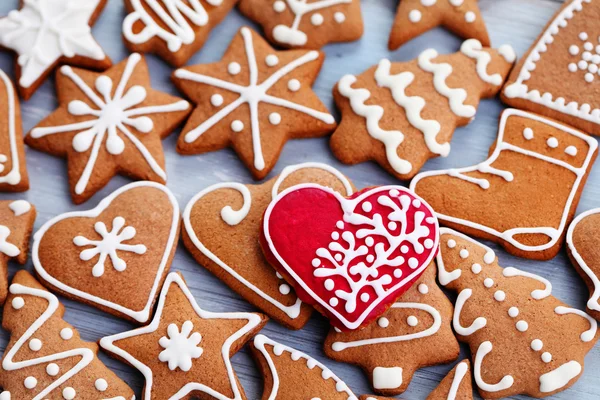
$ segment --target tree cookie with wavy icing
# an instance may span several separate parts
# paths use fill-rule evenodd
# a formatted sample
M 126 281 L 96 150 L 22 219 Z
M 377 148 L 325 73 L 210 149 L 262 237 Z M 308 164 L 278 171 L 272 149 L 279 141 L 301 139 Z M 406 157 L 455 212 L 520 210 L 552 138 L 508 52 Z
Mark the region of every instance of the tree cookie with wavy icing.
M 343 195 L 350 195 L 355 191 L 352 183 L 337 170 L 327 165 L 318 163 L 305 163 L 286 167 L 279 176 L 260 185 L 245 185 L 234 182 L 220 183 L 204 189 L 191 199 L 184 211 L 182 233 L 183 243 L 198 263 L 211 272 L 248 301 L 278 322 L 291 329 L 300 329 L 307 323 L 313 309 L 299 300 L 294 291 L 281 275 L 272 268 L 264 257 L 259 243 L 260 233 L 260 222 L 268 205 L 280 192 L 298 184 L 313 183 L 333 188 Z
M 359 76 L 345 75 L 334 88 L 335 101 L 342 114 L 342 119 L 330 142 L 334 154 L 342 163 L 353 164 L 373 160 L 398 179 L 407 180 L 415 176 L 430 157 L 447 156 L 451 150 L 450 141 L 456 128 L 467 125 L 474 117 L 481 98 L 492 97 L 498 93 L 516 58 L 511 46 L 502 46 L 498 49 L 484 48 L 479 41 L 472 39 L 464 42 L 459 52 L 447 55 L 439 55 L 435 49 L 427 49 L 415 60 L 408 62 L 391 62 L 385 59 Z
M 474 166 L 426 172 L 415 176 L 410 187 L 432 205 L 442 223 L 467 234 L 497 242 L 506 248 L 510 253 L 521 257 L 543 260 L 553 258 L 562 246 L 568 225 L 573 217 L 590 170 L 597 155 L 597 142 L 594 138 L 560 123 L 523 111 L 508 109 L 501 116 L 497 142 L 492 146 L 488 159 Z
M 196 107 L 183 130 L 177 145 L 177 151 L 182 154 L 200 154 L 232 147 L 256 179 L 264 179 L 276 163 L 287 139 L 319 137 L 327 135 L 336 128 L 335 120 L 311 88 L 322 66 L 324 54 L 318 51 L 291 50 L 287 51 L 276 51 L 259 34 L 244 26 L 235 36 L 221 61 L 217 63 L 191 66 L 176 70 L 173 74 L 175 85 L 195 103 Z
M 467 236 L 447 228 L 442 228 L 440 238 L 440 252 L 438 256 L 439 280 L 442 285 L 458 294 L 455 306 L 453 325 L 459 339 L 469 345 L 473 359 L 474 378 L 480 394 L 484 399 L 498 399 L 523 394 L 538 398 L 550 396 L 567 389 L 576 382 L 583 372 L 584 358 L 597 341 L 597 321 L 582 311 L 569 307 L 551 295 L 553 287 L 548 280 L 538 275 L 512 267 L 502 268 L 492 250 Z
M 10 294 L 5 305 L 2 324 L 3 328 L 10 332 L 11 337 L 5 352 L 0 370 L 0 385 L 4 390 L 0 396 L 3 399 L 96 399 L 135 400 L 134 392 L 97 358 L 98 344 L 83 341 L 75 328 L 63 319 L 65 309 L 56 296 L 50 293 L 26 271 L 19 271 L 15 276 L 10 287 Z
M 59 107 L 29 132 L 24 141 L 29 145 L 38 150 L 67 159 L 70 190 L 73 201 L 78 204 L 86 201 L 107 184 L 114 175 L 118 173 L 140 180 L 148 180 L 165 183 L 167 178 L 161 141 L 183 122 L 191 110 L 190 104 L 186 101 L 151 88 L 148 67 L 143 56 L 135 53 L 103 74 L 64 66 L 57 71 L 56 82 Z
M 451 322 L 453 310 L 452 305 L 436 283 L 436 268 L 433 261 L 420 279 L 385 313 L 361 330 L 349 332 L 342 332 L 332 327 L 324 343 L 325 354 L 334 360 L 353 364 L 362 368 L 370 381 L 374 390 L 379 394 L 386 396 L 396 395 L 404 392 L 410 383 L 414 374 L 418 369 L 428 366 L 453 362 L 459 355 L 459 346 L 451 328 Z
M 590 134 L 600 135 L 600 56 L 600 3 L 595 0 L 567 0 L 513 71 L 502 91 L 502 100 L 513 107 L 534 112 L 558 120 Z

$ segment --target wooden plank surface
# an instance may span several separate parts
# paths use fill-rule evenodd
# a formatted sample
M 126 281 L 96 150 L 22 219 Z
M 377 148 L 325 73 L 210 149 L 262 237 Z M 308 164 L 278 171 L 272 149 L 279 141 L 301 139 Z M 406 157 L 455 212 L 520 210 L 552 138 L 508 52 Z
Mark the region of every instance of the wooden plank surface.
M 415 39 L 395 52 L 388 52 L 387 41 L 398 0 L 362 0 L 366 34 L 360 42 L 326 46 L 327 59 L 315 87 L 316 92 L 333 111 L 331 88 L 343 74 L 361 72 L 385 57 L 395 61 L 415 58 L 424 49 L 433 47 L 442 53 L 456 52 L 462 41 L 441 28 Z M 252 182 L 250 175 L 232 151 L 226 150 L 204 155 L 183 157 L 175 153 L 176 133 L 164 141 L 169 179 L 168 185 L 175 194 L 182 209 L 194 194 L 211 184 L 224 181 Z M 55 215 L 71 210 L 93 208 L 103 197 L 129 181 L 119 176 L 83 206 L 75 207 L 69 200 L 65 161 L 29 149 L 27 157 L 32 189 L 24 195 L 0 194 L 0 198 L 26 198 L 37 206 L 39 212 L 36 228 Z M 512 45 L 520 56 L 524 53 L 562 2 L 558 0 L 481 0 L 480 4 L 495 46 L 507 43 Z M 472 165 L 485 159 L 490 145 L 496 138 L 498 117 L 503 107 L 498 99 L 483 101 L 474 122 L 467 127 L 458 129 L 452 142 L 453 151 L 448 158 L 432 160 L 426 165 L 425 170 Z M 310 354 L 326 364 L 358 394 L 370 392 L 369 385 L 363 373 L 355 367 L 334 362 L 324 357 L 320 346 L 329 326 L 324 318 L 315 315 L 305 329 L 293 333 L 271 321 L 262 332 L 273 338 Z M 367 163 L 352 167 L 343 166 L 334 159 L 329 151 L 327 139 L 289 141 L 272 175 L 276 174 L 288 165 L 308 161 L 321 161 L 337 167 L 350 177 L 358 186 L 398 183 L 375 164 Z M 201 306 L 211 311 L 252 311 L 252 307 L 196 263 L 181 245 L 173 261 L 173 270 L 182 271 Z M 494 246 L 504 266 L 512 265 L 544 276 L 552 282 L 555 296 L 576 308 L 584 308 L 588 293 L 563 252 L 549 262 L 528 261 L 509 256 Z M 86 340 L 94 341 L 104 336 L 132 328 L 128 323 L 78 303 L 63 300 L 67 307 L 66 319 L 78 328 Z M 127 51 L 121 40 L 121 25 L 124 15 L 122 0 L 109 0 L 109 4 L 93 30 L 97 39 L 115 62 L 126 57 Z M 206 46 L 190 60 L 190 64 L 218 61 L 239 26 L 252 24 L 234 10 L 221 25 L 216 28 Z M 584 375 L 572 388 L 553 397 L 557 399 L 598 399 L 600 391 L 600 347 L 596 348 L 587 356 Z M 48 80 L 31 100 L 22 104 L 23 124 L 26 132 L 55 108 L 56 103 L 53 80 Z M 263 381 L 245 348 L 233 358 L 233 364 L 250 400 L 259 399 Z M 403 399 L 424 399 L 453 366 L 445 365 L 419 370 Z M 154 88 L 175 94 L 169 78 L 172 69 L 158 58 L 150 56 L 149 61 Z M 600 205 L 600 168 L 595 168 L 590 177 L 579 207 L 580 212 Z M 141 375 L 131 368 L 102 355 L 103 360 L 140 394 L 143 383 Z M 0 54 L 0 67 L 14 77 L 13 58 L 7 54 Z M 1 0 L 0 16 L 18 6 L 18 0 Z M 0 350 L 5 348 L 8 338 L 7 332 L 0 332 Z M 18 267 L 11 265 L 11 276 Z M 462 357 L 468 354 L 464 347 Z

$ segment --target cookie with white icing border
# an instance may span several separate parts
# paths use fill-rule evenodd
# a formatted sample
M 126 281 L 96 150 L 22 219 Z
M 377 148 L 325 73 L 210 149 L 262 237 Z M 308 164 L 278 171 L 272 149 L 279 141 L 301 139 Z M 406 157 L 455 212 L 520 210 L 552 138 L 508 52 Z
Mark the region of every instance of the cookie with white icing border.
M 67 297 L 93 306 L 117 316 L 142 324 L 149 320 L 162 283 L 168 273 L 178 242 L 180 217 L 178 204 L 174 196 L 165 186 L 152 182 L 136 182 L 122 187 L 101 201 L 97 207 L 88 211 L 78 211 L 62 214 L 45 223 L 34 235 L 32 258 L 37 275 L 47 286 Z
M 264 388 L 262 396 L 263 400 L 277 399 L 296 400 L 314 399 L 318 398 L 330 400 L 358 400 L 356 396 L 341 379 L 334 374 L 329 368 L 309 355 L 277 342 L 261 334 L 254 338 L 251 349 L 264 378 Z
M 287 51 L 276 51 L 259 35 L 245 26 L 235 36 L 221 61 L 217 63 L 191 66 L 176 70 L 173 74 L 175 85 L 195 103 L 196 107 L 183 130 L 177 145 L 177 151 L 182 154 L 199 154 L 232 147 L 256 179 L 264 179 L 275 165 L 287 139 L 319 137 L 332 133 L 336 126 L 335 120 L 311 88 L 322 66 L 324 54 L 318 51 L 291 50 Z
M 568 225 L 573 217 L 590 170 L 597 155 L 598 143 L 594 138 L 560 123 L 523 111 L 508 109 L 501 116 L 497 142 L 492 146 L 488 160 L 474 166 L 421 173 L 412 180 L 411 189 L 431 203 L 442 223 L 467 234 L 500 243 L 509 252 L 520 257 L 543 260 L 553 258 L 561 248 Z
M 148 180 L 166 183 L 165 162 L 161 140 L 166 137 L 185 120 L 191 110 L 190 104 L 186 101 L 151 88 L 148 67 L 143 56 L 135 53 L 102 74 L 64 66 L 57 71 L 56 84 L 59 107 L 29 132 L 24 141 L 29 145 L 38 150 L 67 159 L 69 183 L 73 201 L 77 204 L 84 202 L 107 184 L 114 175 L 118 173 L 140 180 Z
M 451 322 L 453 310 L 452 305 L 436 284 L 436 265 L 432 262 L 421 278 L 385 313 L 373 323 L 358 331 L 342 333 L 332 327 L 324 343 L 325 354 L 334 360 L 358 365 L 365 371 L 375 391 L 380 394 L 388 396 L 400 394 L 406 390 L 415 372 L 423 367 L 451 362 L 459 356 L 459 346 L 451 328 Z
M 357 40 L 362 36 L 364 29 L 359 0 L 316 0 L 309 2 L 302 0 L 242 0 L 239 5 L 240 11 L 249 18 L 261 25 L 268 40 L 275 45 L 286 48 L 295 48 L 318 49 L 329 43 L 340 42 L 348 42 Z
M 128 14 L 123 21 L 122 32 L 124 41 L 129 50 L 133 52 L 155 53 L 175 67 L 179 67 L 185 64 L 196 52 L 202 48 L 209 36 L 212 29 L 222 21 L 236 4 L 237 0 L 126 0 L 125 4 Z
M 600 3 L 594 0 L 566 0 L 563 5 L 513 71 L 502 92 L 502 100 L 511 106 L 553 118 L 593 135 L 600 135 L 600 63 Z
M 440 56 L 435 49 L 425 50 L 415 61 L 390 63 L 386 58 L 359 76 L 345 75 L 334 88 L 334 99 L 342 115 L 342 119 L 330 142 L 333 153 L 342 163 L 353 164 L 373 160 L 399 179 L 408 180 L 415 176 L 428 159 L 439 156 L 447 156 L 450 151 L 450 141 L 456 128 L 467 125 L 474 117 L 481 98 L 492 97 L 497 94 L 516 59 L 515 54 L 510 46 L 504 45 L 498 49 L 484 48 L 476 39 L 464 41 L 459 52 Z
M 0 203 L 0 305 L 3 304 L 8 294 L 8 264 L 9 260 L 14 260 L 21 264 L 26 264 L 30 238 L 36 216 L 36 212 L 35 207 L 25 200 L 2 200 Z
M 141 400 L 164 399 L 213 398 L 219 400 L 235 399 L 240 400 L 247 399 L 232 366 L 230 358 L 266 324 L 268 318 L 258 313 L 235 312 L 219 313 L 206 311 L 199 306 L 179 273 L 169 273 L 160 295 L 155 317 L 147 326 L 100 339 L 100 346 L 112 356 L 125 362 L 141 372 L 145 379 L 145 386 Z
M 75 328 L 63 319 L 65 309 L 56 296 L 50 293 L 26 271 L 18 271 L 10 287 L 10 295 L 4 309 L 2 325 L 12 335 L 5 352 L 0 370 L 0 386 L 5 390 L 0 397 L 4 399 L 93 399 L 135 400 L 134 392 L 97 358 L 98 344 L 83 341 Z
M 552 286 L 548 279 L 513 267 L 501 268 L 492 249 L 462 234 L 447 228 L 441 228 L 440 251 L 438 256 L 439 282 L 447 288 L 458 293 L 453 320 L 453 326 L 459 339 L 470 346 L 472 356 L 475 381 L 481 396 L 487 399 L 496 399 L 523 394 L 538 398 L 549 396 L 569 388 L 583 373 L 584 357 L 592 349 L 598 338 L 596 320 L 582 311 L 569 307 L 551 295 Z
M 389 39 L 389 49 L 394 50 L 416 37 L 438 26 L 443 26 L 464 39 L 475 38 L 485 46 L 490 46 L 490 39 L 478 5 L 478 0 L 400 0 L 396 16 Z
M 197 194 L 187 205 L 183 214 L 182 238 L 184 244 L 198 263 L 210 271 L 235 291 L 272 318 L 290 329 L 300 329 L 307 323 L 313 308 L 301 302 L 287 283 L 269 264 L 264 258 L 259 242 L 262 215 L 271 201 L 279 192 L 297 184 L 310 182 L 333 188 L 345 196 L 354 193 L 354 188 L 350 181 L 337 170 L 327 165 L 318 163 L 306 163 L 287 167 L 282 171 L 281 175 L 260 185 L 245 185 L 235 182 L 221 183 L 208 187 Z
M 0 46 L 15 53 L 15 66 L 19 93 L 25 100 L 29 99 L 36 90 L 60 63 L 103 71 L 113 64 L 91 34 L 91 28 L 107 4 L 107 0 L 22 0 L 20 9 L 11 11 L 8 15 L 0 19 Z

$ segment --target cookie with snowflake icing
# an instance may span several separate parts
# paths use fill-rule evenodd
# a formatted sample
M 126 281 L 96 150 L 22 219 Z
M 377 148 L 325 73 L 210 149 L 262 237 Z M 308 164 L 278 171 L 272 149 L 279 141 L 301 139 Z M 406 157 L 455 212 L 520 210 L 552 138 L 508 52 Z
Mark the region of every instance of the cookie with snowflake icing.
M 189 102 L 151 88 L 148 68 L 145 59 L 136 52 L 103 74 L 62 66 L 57 73 L 56 81 L 59 108 L 30 131 L 24 141 L 33 148 L 58 156 L 67 158 L 69 182 L 73 201 L 78 204 L 84 202 L 105 186 L 116 173 L 139 179 L 165 183 L 167 178 L 161 140 L 170 134 L 187 116 L 191 110 Z
M 132 390 L 97 358 L 98 344 L 83 341 L 75 328 L 63 319 L 65 309 L 56 296 L 49 292 L 26 271 L 18 271 L 10 285 L 10 294 L 4 308 L 2 327 L 10 332 L 11 337 L 3 357 L 0 369 L 0 386 L 5 390 L 0 395 L 0 399 L 95 399 L 134 400 L 135 396 Z
M 197 65 L 176 70 L 173 74 L 173 79 L 177 87 L 197 105 L 183 130 L 177 145 L 177 151 L 182 154 L 199 154 L 231 146 L 256 179 L 263 179 L 274 166 L 287 139 L 317 137 L 331 133 L 336 127 L 335 120 L 310 87 L 317 77 L 324 59 L 323 53 L 316 51 L 276 51 L 259 35 L 244 26 L 235 36 L 221 61 L 215 64 Z
M 318 49 L 331 42 L 347 42 L 357 40 L 362 36 L 364 29 L 359 0 L 314 0 L 309 2 L 304 0 L 241 0 L 239 7 L 241 12 L 262 26 L 266 37 L 272 43 L 280 47 Z
M 62 214 L 45 223 L 35 234 L 32 251 L 33 264 L 39 278 L 49 287 L 67 297 L 86 303 L 115 315 L 140 323 L 148 321 L 163 281 L 168 273 L 178 240 L 180 214 L 176 199 L 166 187 L 158 183 L 143 181 L 123 186 L 101 201 L 97 207 L 88 211 L 79 211 Z
M 102 71 L 110 67 L 112 63 L 92 35 L 91 29 L 105 6 L 108 0 L 23 0 L 20 9 L 11 11 L 8 15 L 0 19 L 0 46 L 14 52 L 16 57 L 16 71 L 19 94 L 27 100 L 45 80 L 57 65 L 62 64 L 84 67 Z
M 560 121 L 593 135 L 600 135 L 600 56 L 600 3 L 595 0 L 567 0 L 513 71 L 502 92 L 502 100 L 513 107 L 537 113 Z
M 111 355 L 138 369 L 145 377 L 145 387 L 140 399 L 185 399 L 194 398 L 226 400 L 240 400 L 247 399 L 233 369 L 230 358 L 267 323 L 268 318 L 259 313 L 236 312 L 219 313 L 207 311 L 200 307 L 185 283 L 181 274 L 169 273 L 161 292 L 155 316 L 149 325 L 100 339 L 100 346 Z
M 130 50 L 136 52 L 155 53 L 171 64 L 178 67 L 184 65 L 204 44 L 208 38 L 212 29 L 222 21 L 235 5 L 238 0 L 126 0 L 125 5 L 129 13 L 123 21 L 122 32 L 125 43 Z

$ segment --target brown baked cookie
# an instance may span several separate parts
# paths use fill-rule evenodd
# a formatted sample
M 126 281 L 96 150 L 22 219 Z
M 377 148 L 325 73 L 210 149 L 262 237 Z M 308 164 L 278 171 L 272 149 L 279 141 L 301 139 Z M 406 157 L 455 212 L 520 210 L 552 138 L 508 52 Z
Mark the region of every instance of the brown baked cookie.
M 359 0 L 313 0 L 309 2 L 305 0 L 240 0 L 239 9 L 244 15 L 261 25 L 268 40 L 276 46 L 287 48 L 319 49 L 328 43 L 339 42 L 348 42 L 357 40 L 363 35 L 364 29 Z
M 251 349 L 264 378 L 263 400 L 277 399 L 294 400 L 320 399 L 335 400 L 357 400 L 357 398 L 343 381 L 324 365 L 312 357 L 260 334 L 254 338 Z
M 556 119 L 593 135 L 600 135 L 600 48 L 600 2 L 585 0 L 567 0 L 514 70 L 508 80 L 502 92 L 502 101 L 514 107 L 534 112 Z
M 2 200 L 0 203 L 0 305 L 4 303 L 8 294 L 8 264 L 9 260 L 13 259 L 21 264 L 26 264 L 30 238 L 36 216 L 36 212 L 35 207 L 25 200 L 10 201 L 12 200 Z
M 134 392 L 97 358 L 98 344 L 82 341 L 74 327 L 66 322 L 63 318 L 65 310 L 59 299 L 44 288 L 27 271 L 18 271 L 10 287 L 10 295 L 4 309 L 2 327 L 12 334 L 5 353 L 0 370 L 0 385 L 4 390 L 0 397 L 4 399 L 110 399 L 135 400 Z
M 586 284 L 590 293 L 590 297 L 587 303 L 587 312 L 597 319 L 600 319 L 600 282 L 599 278 L 600 274 L 600 249 L 598 245 L 600 242 L 600 209 L 596 208 L 585 212 L 576 217 L 569 227 L 566 240 L 568 253 L 572 263 Z
M 115 357 L 138 369 L 145 376 L 145 387 L 141 400 L 178 398 L 223 399 L 228 398 L 247 399 L 232 367 L 230 358 L 267 323 L 267 317 L 260 314 L 240 312 L 226 313 L 213 313 L 200 308 L 180 274 L 171 272 L 167 277 L 160 296 L 156 313 L 150 325 L 130 331 L 103 338 L 100 342 L 101 347 Z
M 57 97 L 61 106 L 33 128 L 25 138 L 26 143 L 33 148 L 61 157 L 67 158 L 69 182 L 73 201 L 77 204 L 84 202 L 106 185 L 115 174 L 119 173 L 139 180 L 149 180 L 166 183 L 165 163 L 161 140 L 170 134 L 187 116 L 191 109 L 188 102 L 151 88 L 148 68 L 144 58 L 135 52 L 119 64 L 102 74 L 64 66 L 59 69 L 56 76 Z
M 91 29 L 107 3 L 107 0 L 20 0 L 21 6 L 19 10 L 14 10 L 0 20 L 0 46 L 15 53 L 15 67 L 19 93 L 25 100 L 29 99 L 59 63 L 103 71 L 113 64 L 91 34 Z
M 78 211 L 62 214 L 45 223 L 34 235 L 32 258 L 37 275 L 49 287 L 67 297 L 93 306 L 117 316 L 141 323 L 149 320 L 162 283 L 168 273 L 178 243 L 180 214 L 176 199 L 165 186 L 152 182 L 136 182 L 122 187 L 107 197 L 94 209 L 87 211 Z
M 212 29 L 222 21 L 236 4 L 237 0 L 125 0 L 125 4 L 128 14 L 123 21 L 122 32 L 124 41 L 129 50 L 133 52 L 155 53 L 174 66 L 179 67 L 185 64 L 191 56 L 201 49 L 208 38 Z
M 493 250 L 469 237 L 447 228 L 442 228 L 440 240 L 440 252 L 438 256 L 439 280 L 441 284 L 458 293 L 453 320 L 453 326 L 460 340 L 469 344 L 473 359 L 474 377 L 481 396 L 487 399 L 496 399 L 523 394 L 538 398 L 552 395 L 566 389 L 576 382 L 583 371 L 584 358 L 597 341 L 597 322 L 587 314 L 577 309 L 571 308 L 551 295 L 552 285 L 546 278 L 510 267 L 504 268 L 499 266 Z
M 197 154 L 214 151 L 231 146 L 251 172 L 255 179 L 263 179 L 273 168 L 286 141 L 293 138 L 305 138 L 326 136 L 336 128 L 335 120 L 311 88 L 322 66 L 324 54 L 317 51 L 275 51 L 259 34 L 244 26 L 235 36 L 228 49 L 220 62 L 192 66 L 177 70 L 173 74 L 173 80 L 178 88 L 197 105 L 181 134 L 177 146 L 177 151 L 182 154 Z
M 29 180 L 26 165 L 25 152 L 23 138 L 20 107 L 18 98 L 13 85 L 9 77 L 0 69 L 1 90 L 0 88 L 0 191 L 17 192 L 22 192 L 29 189 Z
M 512 254 L 526 258 L 546 260 L 554 257 L 561 248 L 567 228 L 574 215 L 589 172 L 597 155 L 597 141 L 589 136 L 557 122 L 523 111 L 508 109 L 501 116 L 498 138 L 496 144 L 491 147 L 489 157 L 486 161 L 471 167 L 425 172 L 415 177 L 411 183 L 411 189 L 430 203 L 442 223 L 469 235 L 497 242 L 503 246 Z
M 335 101 L 342 114 L 342 121 L 332 137 L 330 145 L 335 156 L 344 163 L 355 164 L 373 159 L 390 173 L 402 180 L 411 179 L 430 158 L 449 155 L 450 141 L 456 128 L 467 124 L 474 118 L 480 98 L 496 96 L 517 57 L 511 47 L 506 45 L 497 49 L 483 48 L 478 40 L 472 39 L 463 43 L 460 52 L 448 55 L 439 55 L 435 49 L 427 49 L 414 61 L 392 63 L 385 59 L 359 76 L 345 75 L 334 88 Z
M 472 38 L 476 39 L 487 47 L 491 45 L 488 33 L 476 0 L 400 0 L 396 16 L 389 39 L 389 49 L 394 50 L 416 37 L 436 27 L 441 25 L 461 37 L 467 39 Z
M 369 377 L 374 389 L 378 394 L 389 396 L 400 394 L 406 390 L 414 374 L 419 368 L 451 362 L 459 356 L 459 346 L 451 329 L 452 305 L 436 283 L 436 268 L 433 262 L 426 270 L 422 277 L 384 314 L 375 322 L 361 330 L 343 333 L 331 328 L 324 345 L 325 354 L 334 360 L 359 365 Z
M 353 194 L 354 187 L 345 176 L 335 169 L 327 165 L 318 163 L 305 163 L 285 168 L 279 176 L 261 185 L 244 185 L 233 182 L 216 184 L 201 191 L 189 202 L 183 214 L 182 236 L 184 245 L 191 253 L 198 263 L 206 268 L 249 302 L 278 322 L 291 329 L 301 329 L 308 321 L 313 309 L 300 301 L 293 290 L 265 259 L 259 243 L 261 219 L 269 203 L 280 192 L 292 186 L 303 183 L 314 183 L 330 187 L 344 195 Z

